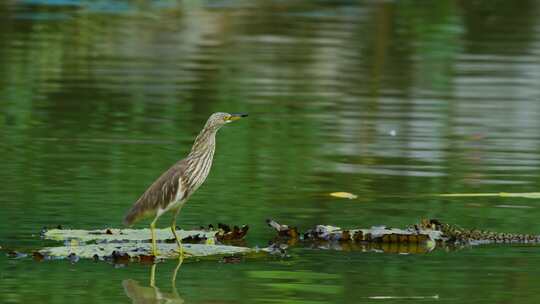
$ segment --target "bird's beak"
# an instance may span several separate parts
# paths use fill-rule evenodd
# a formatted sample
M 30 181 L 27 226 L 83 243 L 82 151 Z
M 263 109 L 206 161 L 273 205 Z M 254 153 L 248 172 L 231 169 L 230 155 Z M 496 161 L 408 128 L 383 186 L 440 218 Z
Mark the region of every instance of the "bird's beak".
M 247 117 L 249 115 L 246 113 L 234 113 L 236 114 L 232 114 L 227 118 L 227 122 L 230 122 L 238 120 L 243 117 Z

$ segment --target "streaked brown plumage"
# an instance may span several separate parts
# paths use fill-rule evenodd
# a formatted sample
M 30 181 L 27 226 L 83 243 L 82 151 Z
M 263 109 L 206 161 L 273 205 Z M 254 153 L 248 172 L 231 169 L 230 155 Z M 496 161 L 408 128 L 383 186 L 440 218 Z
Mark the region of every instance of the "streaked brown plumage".
M 154 216 L 154 219 L 151 224 L 152 236 L 152 253 L 157 256 L 155 233 L 155 223 L 161 215 L 168 211 L 174 211 L 173 221 L 171 225 L 171 229 L 179 247 L 181 256 L 183 254 L 181 242 L 175 231 L 177 215 L 185 203 L 189 198 L 200 186 L 205 180 L 211 168 L 215 147 L 215 136 L 218 130 L 225 124 L 246 116 L 248 114 L 231 114 L 218 112 L 211 115 L 207 121 L 203 129 L 196 138 L 190 153 L 187 157 L 179 161 L 160 176 L 142 195 L 134 204 L 124 218 L 124 225 L 130 225 L 143 217 Z

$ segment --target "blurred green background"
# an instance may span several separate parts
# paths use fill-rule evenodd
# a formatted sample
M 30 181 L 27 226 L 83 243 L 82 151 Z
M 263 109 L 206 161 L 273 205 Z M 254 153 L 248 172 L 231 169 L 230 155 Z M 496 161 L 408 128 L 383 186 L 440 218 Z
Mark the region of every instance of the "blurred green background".
M 213 168 L 208 179 L 182 211 L 178 224 L 187 228 L 219 222 L 250 225 L 249 245 L 264 247 L 274 234 L 263 223 L 267 217 L 305 229 L 321 223 L 353 228 L 382 224 L 402 227 L 428 216 L 459 225 L 507 232 L 540 233 L 538 200 L 518 198 L 436 198 L 431 193 L 538 192 L 540 179 L 540 1 L 294 1 L 7 0 L 0 3 L 0 245 L 5 249 L 30 252 L 45 244 L 37 235 L 43 225 L 82 228 L 120 227 L 123 214 L 160 173 L 189 152 L 193 140 L 212 111 L 249 112 L 251 117 L 220 130 Z M 414 297 L 439 295 L 439 300 L 464 303 L 539 303 L 537 287 L 540 282 L 540 248 L 498 246 L 410 256 L 295 249 L 287 259 L 248 260 L 231 266 L 214 261 L 188 262 L 182 268 L 176 285 L 182 302 L 191 303 L 323 303 L 382 302 L 372 296 Z M 0 254 L 0 303 L 119 303 L 132 301 L 123 283 L 131 278 L 147 289 L 150 266 L 136 265 L 115 269 L 110 265 L 83 261 L 72 265 L 65 261 L 38 263 L 30 259 L 10 260 Z M 169 298 L 174 289 L 167 283 L 176 264 L 158 264 L 157 281 Z M 358 194 L 358 200 L 341 200 L 327 195 L 338 190 Z

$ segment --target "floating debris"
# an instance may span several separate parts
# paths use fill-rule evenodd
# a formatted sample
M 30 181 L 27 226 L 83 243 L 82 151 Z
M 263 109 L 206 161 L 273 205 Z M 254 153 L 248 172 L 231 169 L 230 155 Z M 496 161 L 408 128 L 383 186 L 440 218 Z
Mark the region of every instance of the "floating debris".
M 126 261 L 141 261 L 148 262 L 151 249 L 150 243 L 126 243 L 116 244 L 105 243 L 101 244 L 88 244 L 75 247 L 65 246 L 45 248 L 39 251 L 41 254 L 59 258 L 67 258 L 71 253 L 81 258 L 110 261 L 114 263 L 118 263 Z M 226 245 L 187 244 L 186 244 L 183 244 L 184 253 L 186 258 L 219 255 L 244 254 L 254 252 L 252 248 Z M 158 243 L 158 248 L 160 255 L 154 259 L 161 259 L 178 258 L 177 243 L 172 244 L 166 243 Z
M 436 219 L 425 219 L 404 229 L 393 228 L 384 226 L 373 226 L 369 228 L 345 229 L 329 225 L 318 225 L 301 233 L 297 227 L 281 224 L 274 220 L 268 218 L 267 223 L 277 234 L 272 245 L 262 249 L 229 244 L 244 239 L 249 229 L 246 225 L 241 227 L 219 224 L 216 230 L 210 226 L 201 230 L 179 231 L 184 241 L 183 250 L 186 258 L 194 257 L 219 256 L 222 263 L 237 263 L 246 255 L 272 255 L 283 258 L 287 257 L 287 249 L 292 246 L 301 246 L 315 249 L 348 251 L 381 252 L 399 254 L 416 254 L 427 253 L 438 247 L 457 249 L 467 246 L 494 243 L 505 243 L 536 244 L 540 243 L 540 236 L 523 234 L 500 233 L 475 229 L 465 229 L 458 226 L 444 223 Z M 178 258 L 178 248 L 169 229 L 163 229 L 158 232 L 158 250 L 160 254 L 156 257 L 152 256 L 148 229 L 110 229 L 103 230 L 50 230 L 45 233 L 46 237 L 63 242 L 64 246 L 48 247 L 31 254 L 36 261 L 52 259 L 66 259 L 73 263 L 83 259 L 92 259 L 96 261 L 107 261 L 120 266 L 130 262 L 155 263 L 163 259 Z M 27 254 L 9 250 L 6 254 L 11 258 L 25 258 Z
M 266 221 L 269 226 L 278 232 L 278 235 L 283 237 L 298 238 L 299 235 L 297 227 L 288 227 L 290 226 L 280 224 L 275 221 L 271 219 L 267 219 Z
M 16 259 L 20 259 L 24 258 L 28 256 L 28 254 L 16 251 L 10 251 L 6 254 L 9 258 Z
M 220 231 L 218 231 L 215 235 L 216 240 L 220 242 L 238 240 L 242 240 L 246 236 L 250 226 L 244 225 L 240 229 L 238 226 L 234 226 L 232 230 L 231 230 L 229 226 L 223 226 L 227 229 L 222 229 L 220 226 Z
M 70 253 L 67 257 L 68 260 L 72 263 L 77 263 L 79 261 L 80 257 L 76 255 L 76 254 L 72 252 L 73 253 Z
M 504 205 L 497 205 L 494 207 L 498 208 L 502 208 L 519 209 L 530 209 L 534 208 L 534 207 L 526 205 L 506 205 L 502 204 Z
M 208 240 L 205 236 L 197 235 L 191 235 L 187 237 L 182 239 L 182 243 L 199 244 L 204 244 Z M 171 239 L 167 240 L 167 242 L 172 243 L 176 243 L 176 239 L 172 238 L 174 239 Z
M 46 233 L 48 230 L 46 227 L 42 227 L 42 229 L 40 231 L 39 235 L 43 238 L 44 238 Z
M 45 231 L 42 236 L 46 239 L 73 242 L 76 241 L 85 243 L 88 242 L 149 242 L 151 233 L 149 229 L 119 229 L 107 228 L 109 229 L 97 230 L 69 229 L 53 229 Z M 249 228 L 246 224 L 240 228 L 235 225 L 231 230 L 230 226 L 223 224 L 219 224 L 219 229 L 215 230 L 209 225 L 209 229 L 199 230 L 177 230 L 178 236 L 188 242 L 207 242 L 208 239 L 213 239 L 218 242 L 243 239 L 247 234 Z M 174 236 L 168 227 L 163 229 L 156 229 L 156 240 L 161 241 L 174 240 Z
M 387 299 L 391 299 L 410 300 L 431 299 L 435 299 L 437 300 L 439 299 L 439 295 L 437 294 L 438 295 L 428 296 L 371 296 L 366 298 L 370 299 L 383 300 Z
M 535 235 L 502 233 L 473 229 L 464 229 L 456 225 L 445 224 L 435 219 L 424 219 L 418 224 L 413 225 L 405 229 L 390 228 L 383 226 L 374 226 L 368 229 L 343 229 L 339 227 L 324 225 L 318 225 L 302 234 L 295 228 L 280 224 L 273 220 L 267 220 L 268 225 L 278 232 L 278 242 L 286 241 L 288 246 L 295 245 L 299 242 L 304 246 L 310 245 L 322 249 L 347 250 L 380 250 L 393 253 L 423 253 L 431 251 L 437 246 L 449 246 L 476 245 L 492 243 L 508 243 L 535 244 L 540 243 L 540 236 Z
M 323 225 L 318 225 L 313 228 L 306 231 L 302 236 L 303 240 L 333 241 L 344 242 L 371 242 L 404 243 L 414 243 L 425 242 L 429 240 L 437 240 L 441 238 L 440 231 L 423 229 L 407 229 L 387 228 L 384 226 L 374 226 L 369 229 L 342 229 L 338 227 Z M 291 228 L 286 225 L 282 225 L 273 220 L 267 220 L 268 225 L 277 231 L 278 235 L 296 238 L 300 235 L 295 227 Z
M 115 250 L 116 251 L 113 251 L 110 257 L 106 257 L 106 259 L 109 259 L 113 261 L 113 263 L 118 264 L 125 264 L 130 262 L 131 258 L 131 257 L 128 253 L 124 252 L 123 253 Z
M 45 259 L 45 255 L 41 254 L 41 253 L 36 251 L 32 253 L 32 256 L 35 261 L 43 261 Z
M 535 244 L 540 243 L 540 235 L 521 234 L 503 233 L 483 230 L 475 229 L 465 229 L 457 225 L 443 223 L 435 219 L 428 220 L 424 218 L 418 226 L 424 229 L 430 229 L 442 232 L 441 233 L 441 240 L 446 243 L 455 244 L 476 245 L 494 243 L 515 243 L 528 244 L 533 243 Z
M 242 258 L 238 256 L 234 256 L 234 255 L 232 256 L 224 256 L 221 260 L 222 263 L 227 264 L 237 264 L 241 262 L 242 260 Z
M 139 263 L 148 264 L 152 264 L 156 261 L 156 257 L 152 255 L 139 255 L 138 257 L 137 255 Z
M 126 263 L 130 261 L 137 261 L 143 263 L 154 263 L 160 259 L 178 257 L 178 249 L 174 236 L 169 228 L 156 230 L 158 249 L 161 253 L 157 258 L 150 254 L 150 229 L 120 229 L 108 228 L 100 230 L 60 229 L 43 230 L 43 238 L 53 240 L 62 241 L 65 246 L 44 248 L 38 252 L 40 254 L 57 258 L 77 259 L 82 258 L 94 259 L 96 261 L 106 260 L 116 264 Z M 246 224 L 241 227 L 228 225 L 220 223 L 217 230 L 212 224 L 200 230 L 177 230 L 177 234 L 182 238 L 185 257 L 196 257 L 214 255 L 221 255 L 242 254 L 254 251 L 248 247 L 224 245 L 223 243 L 239 245 L 248 233 L 249 228 Z
M 283 244 L 279 242 L 275 242 L 274 244 L 270 245 L 267 249 L 269 254 L 271 255 L 283 257 L 286 257 L 287 255 L 286 249 L 288 248 L 290 244 Z
M 225 233 L 227 233 L 231 231 L 230 226 L 222 223 L 218 223 L 218 230 L 222 230 Z
M 463 193 L 437 194 L 437 196 L 444 197 L 505 197 L 522 198 L 539 199 L 540 197 L 540 192 L 534 192 L 516 193 L 512 193 L 500 192 L 498 193 Z
M 333 192 L 329 194 L 329 195 L 334 197 L 350 199 L 356 199 L 358 196 L 354 194 L 347 192 Z
M 72 229 L 51 229 L 46 232 L 44 236 L 47 239 L 59 241 L 70 240 L 76 240 L 83 242 L 103 241 L 110 242 L 114 241 L 121 242 L 148 242 L 151 234 L 150 229 L 116 229 L 94 230 Z M 215 231 L 204 231 L 196 230 L 190 231 L 180 230 L 176 232 L 182 239 L 194 235 L 201 235 L 201 237 L 214 237 L 217 232 Z M 156 229 L 156 240 L 161 241 L 174 238 L 174 236 L 169 228 L 162 229 Z

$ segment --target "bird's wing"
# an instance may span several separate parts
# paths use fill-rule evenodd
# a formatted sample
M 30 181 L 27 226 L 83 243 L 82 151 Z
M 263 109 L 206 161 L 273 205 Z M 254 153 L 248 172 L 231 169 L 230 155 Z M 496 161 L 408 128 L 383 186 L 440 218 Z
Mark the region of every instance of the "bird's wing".
M 179 193 L 179 197 L 177 197 L 178 190 L 183 188 L 181 178 L 186 166 L 185 160 L 181 160 L 166 171 L 147 189 L 135 203 L 125 216 L 124 221 L 124 225 L 130 225 L 139 219 L 149 214 L 155 213 L 159 208 L 164 209 L 172 202 L 178 199 L 182 199 L 185 193 Z

